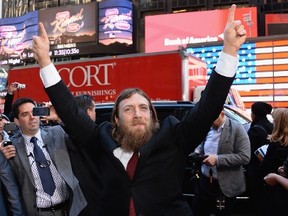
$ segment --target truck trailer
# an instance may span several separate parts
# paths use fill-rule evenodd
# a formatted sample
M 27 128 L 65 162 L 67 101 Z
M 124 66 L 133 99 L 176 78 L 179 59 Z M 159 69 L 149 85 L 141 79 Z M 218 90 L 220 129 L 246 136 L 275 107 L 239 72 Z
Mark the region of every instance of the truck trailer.
M 126 88 L 132 88 L 136 87 L 144 90 L 153 101 L 169 100 L 177 101 L 182 100 L 189 100 L 193 101 L 193 91 L 198 86 L 205 86 L 207 82 L 207 76 L 206 63 L 200 59 L 190 54 L 187 54 L 183 49 L 174 51 L 151 53 L 142 53 L 123 55 L 59 62 L 54 63 L 60 75 L 72 93 L 73 95 L 88 94 L 92 96 L 96 103 L 113 102 L 121 91 Z M 30 97 L 39 102 L 49 101 L 39 76 L 40 68 L 36 65 L 30 66 L 22 66 L 8 69 L 8 83 L 17 82 L 24 84 L 25 88 L 20 88 L 15 98 L 22 97 Z

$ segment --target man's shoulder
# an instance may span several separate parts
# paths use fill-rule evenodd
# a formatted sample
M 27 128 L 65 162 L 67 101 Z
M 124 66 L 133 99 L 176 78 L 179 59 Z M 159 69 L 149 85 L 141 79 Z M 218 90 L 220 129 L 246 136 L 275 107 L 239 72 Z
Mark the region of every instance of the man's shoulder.
M 40 129 L 41 133 L 51 133 L 49 132 L 55 133 L 59 132 L 64 133 L 65 133 L 65 132 L 61 126 L 59 125 L 55 125 L 53 126 L 42 126 Z
M 245 132 L 245 135 L 247 133 L 244 126 L 239 122 L 235 121 L 237 120 L 229 119 L 230 125 L 228 125 L 232 128 L 232 132 L 233 131 L 241 132 L 242 130 L 240 129 L 243 129 L 243 132 Z
M 10 139 L 13 143 L 14 145 L 14 141 L 19 139 L 19 138 L 23 137 L 20 131 L 18 131 L 10 137 Z

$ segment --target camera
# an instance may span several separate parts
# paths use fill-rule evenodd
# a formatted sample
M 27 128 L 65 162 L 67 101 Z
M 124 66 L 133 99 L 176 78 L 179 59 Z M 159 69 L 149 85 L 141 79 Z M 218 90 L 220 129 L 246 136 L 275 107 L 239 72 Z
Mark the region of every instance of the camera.
M 50 114 L 50 108 L 48 107 L 34 107 L 33 110 L 33 116 L 49 116 Z
M 26 88 L 26 84 L 24 84 L 18 83 L 17 85 L 17 89 L 25 89 Z
M 209 156 L 207 155 L 205 155 L 197 153 L 196 154 L 195 152 L 190 155 L 192 161 L 198 163 L 203 163 L 201 162 Z
M 12 142 L 10 141 L 5 140 L 4 142 L 3 140 L 3 147 L 5 147 L 9 145 L 12 145 Z

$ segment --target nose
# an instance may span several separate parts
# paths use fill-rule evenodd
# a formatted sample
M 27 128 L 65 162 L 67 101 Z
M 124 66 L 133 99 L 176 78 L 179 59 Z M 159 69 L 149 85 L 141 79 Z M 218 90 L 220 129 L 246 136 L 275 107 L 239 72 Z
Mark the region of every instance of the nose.
M 135 119 L 136 118 L 140 118 L 141 117 L 141 113 L 139 108 L 136 108 L 134 114 Z
M 35 117 L 31 111 L 29 114 L 30 118 L 35 118 L 36 116 Z

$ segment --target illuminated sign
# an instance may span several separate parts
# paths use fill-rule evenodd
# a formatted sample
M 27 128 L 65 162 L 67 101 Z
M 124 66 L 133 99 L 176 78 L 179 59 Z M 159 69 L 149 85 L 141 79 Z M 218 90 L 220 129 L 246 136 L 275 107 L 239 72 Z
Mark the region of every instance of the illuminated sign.
M 20 17 L 4 19 L 0 19 L 0 40 L 1 44 L 0 51 L 0 60 L 1 64 L 23 65 L 28 59 L 34 61 L 32 53 L 30 49 L 33 35 L 38 35 L 38 23 L 42 22 L 46 30 L 50 43 L 50 57 L 57 58 L 73 56 L 82 56 L 94 54 L 101 55 L 111 55 L 132 53 L 136 51 L 133 41 L 133 5 L 131 0 L 107 0 L 99 3 L 93 2 L 85 4 L 71 5 L 49 8 L 49 9 L 32 12 Z M 100 12 L 97 11 L 100 7 Z
M 287 96 L 288 90 L 288 79 L 287 75 L 288 67 L 288 40 L 279 39 L 275 38 L 275 40 L 258 38 L 258 41 L 249 41 L 243 44 L 238 52 L 239 56 L 239 65 L 233 85 L 239 92 L 243 101 L 244 101 L 246 108 L 250 108 L 253 102 L 258 101 L 264 101 L 270 103 L 274 108 L 279 107 L 288 107 L 288 100 Z M 207 74 L 210 75 L 218 60 L 221 51 L 223 47 L 222 45 L 218 45 L 204 44 L 198 45 L 191 45 L 187 48 L 187 52 L 191 53 L 207 63 Z
M 90 42 L 96 44 L 97 33 L 96 30 L 96 19 L 97 15 L 96 11 L 96 1 L 88 4 L 74 5 L 69 5 L 60 7 L 56 7 L 45 10 L 39 11 L 39 21 L 43 23 L 47 32 L 51 47 L 50 48 L 50 56 L 55 57 L 64 57 L 69 56 L 82 55 L 80 47 L 82 43 L 88 43 Z
M 162 51 L 177 50 L 179 46 L 185 47 L 190 44 L 220 41 L 223 39 L 223 31 L 226 24 L 228 13 L 228 9 L 221 10 L 215 10 L 170 14 L 147 16 L 145 18 L 145 52 L 155 52 Z M 235 20 L 241 20 L 247 31 L 247 37 L 257 37 L 257 7 L 251 7 L 249 8 L 237 8 L 235 16 Z
M 0 65 L 12 64 L 13 65 L 18 64 L 22 64 L 25 59 L 33 57 L 32 53 L 30 49 L 33 35 L 38 35 L 38 12 L 34 11 L 26 14 L 20 17 L 0 19 Z
M 129 45 L 133 44 L 133 38 L 132 40 L 133 34 L 133 9 L 131 1 L 123 0 L 108 0 L 99 3 L 99 43 L 106 45 L 109 45 L 115 43 L 120 43 Z
M 266 32 L 266 36 L 271 35 L 277 35 L 284 34 L 288 34 L 288 14 L 265 14 Z

